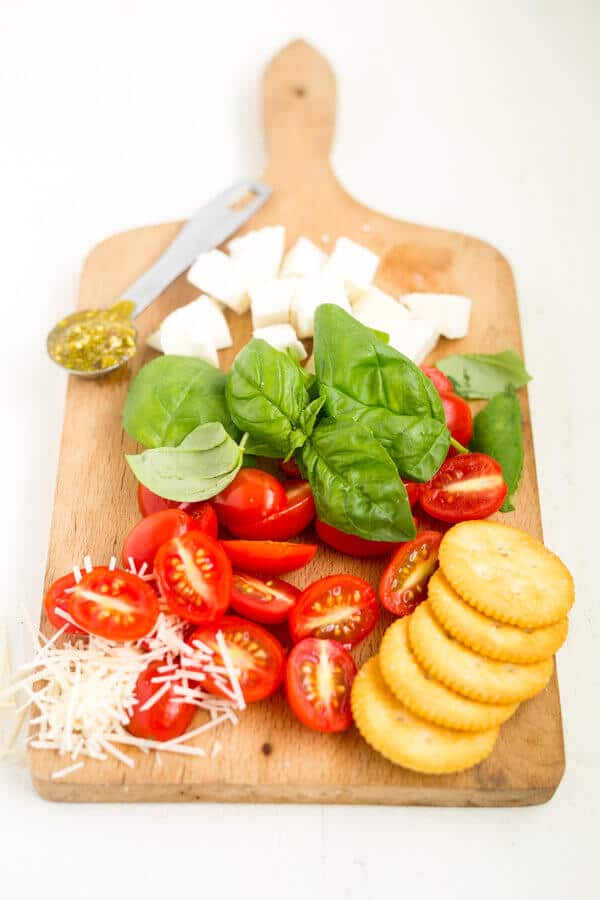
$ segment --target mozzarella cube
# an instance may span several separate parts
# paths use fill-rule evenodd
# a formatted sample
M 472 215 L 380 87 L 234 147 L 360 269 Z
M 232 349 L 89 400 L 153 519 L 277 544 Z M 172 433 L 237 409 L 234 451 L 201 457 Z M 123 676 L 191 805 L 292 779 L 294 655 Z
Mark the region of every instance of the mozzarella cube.
M 433 324 L 426 320 L 409 318 L 399 323 L 394 323 L 393 327 L 386 329 L 390 336 L 389 345 L 419 365 L 434 348 L 439 338 L 439 333 Z
M 244 268 L 220 250 L 212 250 L 201 254 L 188 272 L 188 280 L 199 289 L 209 295 L 219 300 L 240 315 L 248 309 L 249 303 L 247 292 L 248 279 Z
M 306 359 L 307 355 L 304 345 L 297 337 L 295 330 L 291 325 L 287 324 L 276 324 L 254 330 L 253 337 L 264 340 L 276 349 L 283 351 L 290 350 L 299 361 Z
M 300 338 L 312 337 L 314 333 L 314 317 L 317 307 L 326 303 L 337 305 L 351 313 L 351 308 L 341 279 L 324 271 L 315 275 L 303 278 L 298 281 L 291 305 L 291 320 Z
M 416 318 L 430 321 L 445 338 L 455 339 L 465 337 L 468 332 L 472 301 L 465 296 L 450 294 L 424 293 L 412 293 L 401 297 L 401 301 L 413 314 Z
M 304 237 L 300 237 L 286 255 L 281 268 L 281 277 L 293 276 L 302 277 L 315 274 L 322 269 L 327 259 L 327 255 L 315 244 L 310 240 Z
M 248 284 L 254 285 L 277 277 L 280 268 L 285 246 L 285 226 L 278 225 L 257 229 L 229 242 L 228 247 L 230 257 L 244 269 L 247 275 Z
M 146 342 L 148 346 L 157 351 L 162 353 L 162 347 L 160 335 L 160 327 L 148 337 Z
M 345 281 L 349 281 L 360 284 L 371 284 L 379 264 L 379 257 L 371 251 L 347 238 L 341 237 L 336 242 L 335 247 L 325 266 L 325 270 L 340 277 Z
M 355 317 L 365 325 L 387 332 L 394 325 L 411 318 L 409 311 L 389 295 L 373 287 L 360 298 L 353 306 L 352 310 Z
M 288 323 L 290 318 L 290 306 L 296 287 L 295 279 L 273 279 L 250 288 L 249 293 L 251 304 L 252 321 L 254 329 L 272 325 Z
M 195 300 L 176 309 L 165 318 L 161 324 L 160 329 L 149 338 L 148 342 L 154 349 L 162 350 L 165 332 L 168 340 L 173 340 L 178 333 L 187 336 L 191 339 L 202 338 L 215 346 L 217 350 L 232 347 L 232 339 L 229 327 L 220 305 L 217 301 L 203 294 Z
M 198 357 L 218 367 L 218 354 L 214 343 L 209 338 L 186 333 L 177 328 L 168 327 L 161 330 L 161 343 L 163 354 Z

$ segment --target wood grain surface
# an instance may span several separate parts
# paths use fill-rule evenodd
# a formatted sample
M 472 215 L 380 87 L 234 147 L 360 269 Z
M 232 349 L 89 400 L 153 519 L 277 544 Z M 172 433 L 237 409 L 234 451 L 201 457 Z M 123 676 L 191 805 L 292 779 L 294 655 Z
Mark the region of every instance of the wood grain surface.
M 65 801 L 189 801 L 307 802 L 484 806 L 531 805 L 549 800 L 565 770 L 558 684 L 555 676 L 539 696 L 523 704 L 503 729 L 492 756 L 476 768 L 451 776 L 423 776 L 395 766 L 369 748 L 354 729 L 341 736 L 320 735 L 304 728 L 291 716 L 281 695 L 246 710 L 237 727 L 226 725 L 214 733 L 222 743 L 222 753 L 210 759 L 213 737 L 197 740 L 210 751 L 207 759 L 132 751 L 137 766 L 132 770 L 117 761 L 87 762 L 85 767 L 63 780 L 51 781 L 51 773 L 67 764 L 54 751 L 29 751 L 32 782 L 44 798 Z M 472 322 L 467 339 L 441 342 L 429 361 L 460 351 L 494 352 L 510 347 L 522 350 L 515 286 L 509 263 L 494 247 L 468 236 L 395 220 L 361 206 L 338 183 L 328 162 L 335 121 L 335 78 L 326 60 L 300 40 L 283 49 L 271 62 L 264 75 L 264 122 L 269 159 L 264 179 L 273 186 L 274 195 L 244 230 L 281 222 L 287 229 L 287 246 L 304 234 L 328 251 L 338 236 L 351 237 L 382 257 L 376 283 L 396 295 L 409 291 L 439 290 L 466 294 L 474 299 Z M 121 412 L 130 378 L 154 353 L 143 348 L 127 372 L 97 380 L 69 379 L 46 578 L 47 585 L 89 553 L 97 564 L 120 554 L 123 538 L 138 518 L 134 479 L 123 456 L 137 448 L 121 429 Z M 78 307 L 109 306 L 161 253 L 181 227 L 180 222 L 132 230 L 109 238 L 92 251 L 83 268 Z M 501 518 L 541 538 L 540 514 L 527 397 L 521 391 L 525 434 L 525 467 L 517 498 L 517 511 Z M 312 565 L 289 578 L 301 587 L 320 576 L 346 570 L 377 583 L 382 561 L 358 561 L 321 547 Z M 181 276 L 138 321 L 141 344 L 168 311 L 194 298 L 198 292 Z M 251 332 L 249 316 L 228 315 L 236 346 L 221 353 L 221 365 L 226 369 Z M 375 652 L 388 619 L 383 616 L 378 628 L 357 654 L 359 662 Z

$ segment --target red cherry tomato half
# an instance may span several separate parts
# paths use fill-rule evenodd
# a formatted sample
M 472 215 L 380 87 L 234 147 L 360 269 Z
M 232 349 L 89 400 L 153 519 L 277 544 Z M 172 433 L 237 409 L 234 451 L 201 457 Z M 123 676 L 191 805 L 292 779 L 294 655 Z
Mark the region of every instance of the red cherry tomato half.
M 290 611 L 296 603 L 301 592 L 297 587 L 277 578 L 267 578 L 263 580 L 251 575 L 239 573 L 234 573 L 230 605 L 237 613 L 259 623 L 271 625 L 285 622 Z
M 140 639 L 151 631 L 155 624 L 159 613 L 159 598 L 154 589 L 139 577 L 119 569 L 113 570 L 100 566 L 85 574 L 72 593 L 68 594 L 67 609 L 71 616 L 84 630 L 109 640 L 118 641 L 132 641 Z
M 233 519 L 228 520 L 228 527 L 232 534 L 240 538 L 259 540 L 286 540 L 299 534 L 306 529 L 315 516 L 315 506 L 311 489 L 308 481 L 295 481 L 285 485 L 286 504 L 278 511 L 257 522 L 249 524 L 237 521 Z
M 430 577 L 438 566 L 438 551 L 442 536 L 438 531 L 422 532 L 412 541 L 402 545 L 394 555 L 383 573 L 379 587 L 379 598 L 384 607 L 398 617 L 402 617 L 411 613 L 427 597 L 427 585 Z
M 155 560 L 155 573 L 158 586 L 171 611 L 189 621 L 200 624 L 218 621 L 224 613 L 230 602 L 232 579 L 231 564 L 219 544 L 203 532 L 193 530 L 172 539 L 160 547 Z
M 80 634 L 84 633 L 81 628 L 68 622 L 55 611 L 58 609 L 68 612 L 68 607 L 69 597 L 76 585 L 76 581 L 73 573 L 71 572 L 58 579 L 51 585 L 46 594 L 44 600 L 44 606 L 47 617 L 52 626 L 58 630 L 66 626 L 64 633 L 73 634 Z
M 289 460 L 279 460 L 279 466 L 286 476 L 293 479 L 301 479 L 302 475 L 298 466 L 294 459 L 290 458 Z
M 160 678 L 165 675 L 159 671 L 164 662 L 159 660 L 150 663 L 138 677 L 134 691 L 137 703 L 133 708 L 132 716 L 126 727 L 129 732 L 138 738 L 160 741 L 166 741 L 178 737 L 188 729 L 196 709 L 192 704 L 180 702 L 174 689 L 177 682 L 173 681 L 165 693 L 147 709 L 143 708 L 158 690 L 163 688 L 164 682 L 155 683 L 152 678 Z
M 422 488 L 422 484 L 408 481 L 404 481 L 404 483 L 411 508 L 414 508 L 418 503 L 420 496 Z
M 301 568 L 313 559 L 318 549 L 317 545 L 313 544 L 274 541 L 244 540 L 225 540 L 220 543 L 234 567 L 254 574 L 273 575 L 283 574 Z
M 276 638 L 260 625 L 237 617 L 227 616 L 219 623 L 199 628 L 192 633 L 189 639 L 190 644 L 194 647 L 194 641 L 198 641 L 212 649 L 214 654 L 212 658 L 215 667 L 224 668 L 224 662 L 220 652 L 216 636 L 218 631 L 222 632 L 233 666 L 237 669 L 240 686 L 245 701 L 249 703 L 265 699 L 276 691 L 283 679 L 285 660 L 283 650 Z M 202 684 L 207 690 L 221 696 L 229 696 L 222 686 L 223 680 L 220 676 L 206 672 L 206 679 Z
M 453 393 L 451 394 L 440 394 L 445 414 L 447 426 L 453 438 L 466 447 L 471 440 L 473 432 L 473 419 L 470 407 L 466 401 L 461 397 Z
M 213 501 L 219 521 L 229 527 L 253 524 L 277 512 L 286 505 L 286 495 L 282 484 L 273 476 L 259 469 L 243 468 L 227 488 L 215 497 Z
M 122 552 L 123 563 L 127 565 L 132 558 L 137 571 L 146 562 L 148 569 L 152 571 L 156 554 L 161 545 L 173 538 L 184 534 L 194 528 L 194 520 L 183 510 L 173 508 L 150 514 L 144 518 L 133 527 L 125 539 Z
M 324 543 L 341 552 L 353 557 L 374 557 L 383 555 L 398 546 L 398 542 L 372 541 L 342 531 L 317 518 L 315 525 L 316 531 L 319 537 Z
M 446 460 L 432 480 L 424 486 L 420 502 L 424 510 L 434 518 L 453 523 L 468 520 L 484 518 L 493 514 L 500 508 L 506 496 L 507 490 L 500 465 L 493 458 L 481 453 L 457 454 Z
M 286 691 L 288 702 L 293 712 L 302 724 L 320 732 L 341 732 L 347 730 L 352 723 L 351 702 L 351 688 L 356 672 L 356 665 L 350 653 L 340 644 L 334 641 L 314 638 L 305 638 L 292 649 L 288 657 L 286 669 Z
M 454 388 L 452 383 L 450 380 L 441 370 L 434 366 L 422 365 L 424 366 L 420 366 L 421 371 L 433 382 L 434 386 L 440 394 L 445 393 L 454 393 Z
M 139 482 L 137 492 L 138 504 L 141 514 L 145 517 L 155 512 L 176 508 L 183 510 L 194 520 L 195 526 L 216 539 L 218 535 L 218 523 L 216 515 L 210 503 L 206 502 L 198 502 L 182 503 L 163 498 L 151 491 Z
M 374 629 L 379 613 L 379 608 L 375 591 L 371 585 L 359 577 L 340 574 L 319 579 L 304 590 L 289 615 L 289 623 L 290 633 L 295 643 L 307 637 L 335 640 L 347 647 L 352 647 L 364 639 Z

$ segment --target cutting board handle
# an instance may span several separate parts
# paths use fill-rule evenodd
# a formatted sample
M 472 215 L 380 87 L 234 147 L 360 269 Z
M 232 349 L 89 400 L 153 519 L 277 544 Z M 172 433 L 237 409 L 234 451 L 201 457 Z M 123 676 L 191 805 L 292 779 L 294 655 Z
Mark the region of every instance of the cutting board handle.
M 290 174 L 306 172 L 316 167 L 329 169 L 329 158 L 335 126 L 336 86 L 333 70 L 325 58 L 304 40 L 296 40 L 285 47 L 273 58 L 265 70 L 263 84 L 263 117 L 269 163 L 268 171 L 277 181 L 277 172 L 283 170 L 289 185 Z

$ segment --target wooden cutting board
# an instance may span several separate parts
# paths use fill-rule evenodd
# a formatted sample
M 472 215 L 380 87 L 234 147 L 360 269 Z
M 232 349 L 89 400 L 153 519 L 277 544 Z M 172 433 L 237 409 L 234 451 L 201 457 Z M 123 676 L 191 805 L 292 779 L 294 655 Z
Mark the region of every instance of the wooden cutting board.
M 393 765 L 367 747 L 355 729 L 341 736 L 320 735 L 304 728 L 293 718 L 280 695 L 245 711 L 237 728 L 225 724 L 217 734 L 223 748 L 219 756 L 205 759 L 133 752 L 137 766 L 132 770 L 117 761 L 92 762 L 62 781 L 51 781 L 51 772 L 67 764 L 52 751 L 30 751 L 29 762 L 34 786 L 44 798 L 65 801 L 186 801 L 302 802 L 496 806 L 538 804 L 549 800 L 563 775 L 564 757 L 558 685 L 555 675 L 544 692 L 524 704 L 503 728 L 492 757 L 470 771 L 450 776 L 422 776 Z M 510 265 L 493 246 L 460 234 L 418 226 L 386 217 L 359 204 L 339 185 L 328 162 L 335 121 L 335 79 L 328 62 L 306 43 L 298 40 L 281 51 L 270 63 L 263 78 L 264 120 L 269 163 L 264 179 L 274 187 L 273 197 L 246 228 L 285 223 L 288 247 L 302 234 L 329 250 L 338 236 L 347 236 L 371 248 L 382 258 L 376 282 L 391 293 L 435 290 L 466 294 L 474 299 L 472 325 L 466 340 L 441 342 L 432 359 L 460 351 L 494 352 L 510 347 L 522 350 L 516 295 Z M 121 413 L 130 377 L 153 353 L 143 349 L 127 373 L 102 380 L 69 379 L 46 579 L 48 585 L 88 552 L 97 564 L 119 554 L 124 536 L 137 519 L 135 481 L 123 457 L 137 448 L 121 429 Z M 161 254 L 182 224 L 178 222 L 133 230 L 113 236 L 95 248 L 84 264 L 78 305 L 82 308 L 108 305 Z M 526 460 L 515 512 L 502 518 L 541 538 L 540 512 L 527 399 L 522 391 Z M 325 574 L 351 570 L 376 584 L 382 568 L 381 561 L 356 561 L 321 547 L 312 565 L 289 579 L 301 586 Z M 142 342 L 169 310 L 192 299 L 198 292 L 181 276 L 139 321 Z M 228 316 L 236 346 L 220 355 L 225 369 L 252 333 L 249 317 Z M 358 654 L 359 662 L 377 650 L 386 617 Z M 210 750 L 214 736 L 203 744 Z

